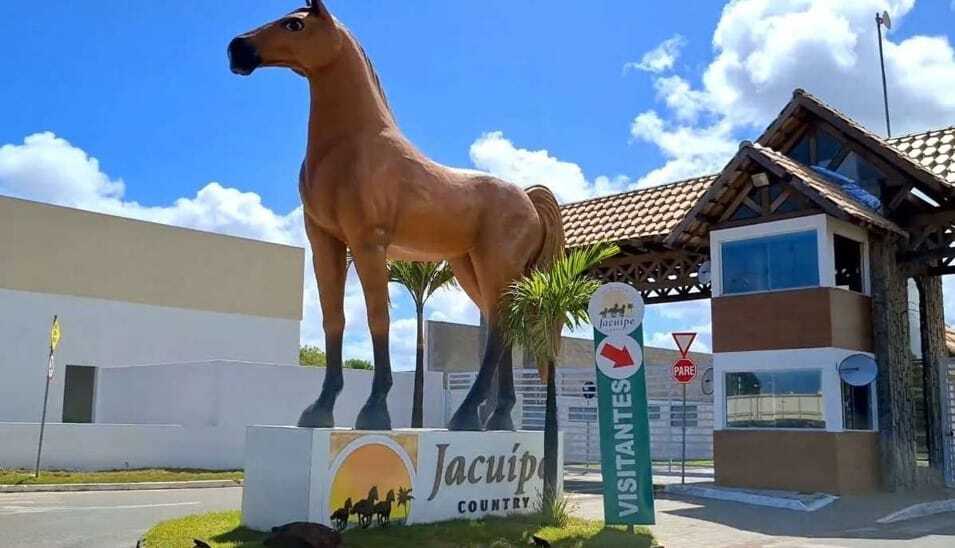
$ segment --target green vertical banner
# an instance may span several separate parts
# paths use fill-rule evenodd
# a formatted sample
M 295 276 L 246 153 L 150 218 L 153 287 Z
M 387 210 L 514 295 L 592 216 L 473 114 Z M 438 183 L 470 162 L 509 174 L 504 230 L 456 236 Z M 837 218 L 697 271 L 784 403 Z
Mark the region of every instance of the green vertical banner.
M 604 499 L 605 523 L 623 525 L 646 525 L 655 523 L 645 369 L 643 365 L 643 331 L 642 326 L 644 303 L 638 291 L 630 285 L 615 282 L 604 285 L 592 296 L 589 307 L 589 315 L 594 328 L 595 361 Z

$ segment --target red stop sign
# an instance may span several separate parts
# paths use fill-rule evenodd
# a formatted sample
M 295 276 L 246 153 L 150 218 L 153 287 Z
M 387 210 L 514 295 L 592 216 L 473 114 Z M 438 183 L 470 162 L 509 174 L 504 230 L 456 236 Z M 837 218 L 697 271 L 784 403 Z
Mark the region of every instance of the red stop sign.
M 673 363 L 672 370 L 672 376 L 677 383 L 684 384 L 688 384 L 694 379 L 697 373 L 696 363 L 687 358 L 682 358 Z

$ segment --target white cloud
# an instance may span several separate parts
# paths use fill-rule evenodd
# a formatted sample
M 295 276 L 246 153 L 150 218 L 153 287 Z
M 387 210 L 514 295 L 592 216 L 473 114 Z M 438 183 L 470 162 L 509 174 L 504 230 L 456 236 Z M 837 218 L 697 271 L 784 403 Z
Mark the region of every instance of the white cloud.
M 587 179 L 578 164 L 561 160 L 553 156 L 546 150 L 530 150 L 517 147 L 499 131 L 493 131 L 484 134 L 470 146 L 470 158 L 475 166 L 522 187 L 538 184 L 547 185 L 561 202 L 576 201 L 625 189 L 629 181 L 627 177 L 620 175 L 614 177 L 600 176 L 592 182 Z
M 661 153 L 667 160 L 663 166 L 652 170 L 643 176 L 632 187 L 637 188 L 650 187 L 717 172 L 738 148 L 738 143 L 732 138 L 732 126 L 724 121 L 701 127 L 664 121 L 655 111 L 647 111 L 637 116 L 631 126 L 631 135 L 636 139 L 655 143 Z
M 656 145 L 666 161 L 639 179 L 635 186 L 650 186 L 715 172 L 734 154 L 741 139 L 756 137 L 791 98 L 793 90 L 802 87 L 879 134 L 885 131 L 879 58 L 873 16 L 886 9 L 892 17 L 894 29 L 885 33 L 885 61 L 894 134 L 955 125 L 955 50 L 947 36 L 910 35 L 898 40 L 895 34 L 906 26 L 906 17 L 916 6 L 916 0 L 856 0 L 852 2 L 833 2 L 829 0 L 733 0 L 725 6 L 713 35 L 713 58 L 699 76 L 699 86 L 689 83 L 697 78 L 663 72 L 674 67 L 664 62 L 658 70 L 649 70 L 661 109 L 643 112 L 634 118 L 630 131 L 634 139 Z M 946 278 L 946 308 L 948 318 L 955 317 L 955 282 Z M 651 339 L 662 343 L 665 334 L 655 333 Z
M 806 89 L 874 131 L 884 132 L 878 49 L 875 43 L 873 14 L 886 9 L 891 15 L 896 28 L 904 26 L 906 15 L 915 7 L 915 0 L 858 0 L 850 3 L 825 0 L 736 0 L 726 5 L 713 36 L 714 57 L 702 73 L 700 88 L 693 88 L 685 78 L 675 75 L 654 77 L 654 86 L 667 111 L 666 117 L 653 110 L 641 114 L 633 121 L 632 134 L 637 139 L 658 145 L 667 163 L 638 181 L 638 186 L 657 184 L 717 170 L 731 156 L 740 137 L 754 137 L 778 114 L 796 88 Z M 894 42 L 892 30 L 886 35 L 885 50 L 890 105 L 896 134 L 955 124 L 955 96 L 948 91 L 955 88 L 955 53 L 947 37 L 917 35 Z
M 655 48 L 645 53 L 639 62 L 629 62 L 624 65 L 624 73 L 634 70 L 640 70 L 653 73 L 659 73 L 672 69 L 679 57 L 682 48 L 686 45 L 686 41 L 684 37 L 680 35 L 676 35 L 664 41 Z

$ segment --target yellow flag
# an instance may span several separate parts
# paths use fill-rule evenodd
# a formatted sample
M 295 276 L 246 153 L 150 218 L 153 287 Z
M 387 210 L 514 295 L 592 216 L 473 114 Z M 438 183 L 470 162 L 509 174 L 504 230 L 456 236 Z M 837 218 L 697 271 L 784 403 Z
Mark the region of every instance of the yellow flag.
M 57 317 L 55 315 L 53 322 L 50 335 L 50 344 L 51 350 L 55 351 L 57 347 L 61 337 L 61 331 L 59 322 Z

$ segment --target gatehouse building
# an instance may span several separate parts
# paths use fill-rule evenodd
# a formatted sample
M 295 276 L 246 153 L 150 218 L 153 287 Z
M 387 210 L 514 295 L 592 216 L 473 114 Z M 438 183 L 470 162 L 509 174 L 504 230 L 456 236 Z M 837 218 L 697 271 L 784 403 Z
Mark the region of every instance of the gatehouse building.
M 955 127 L 889 139 L 881 138 L 808 93 L 796 89 L 791 100 L 757 140 L 744 143 L 721 172 L 671 184 L 563 205 L 562 211 L 569 247 L 614 241 L 623 250 L 595 270 L 603 280 L 634 284 L 648 304 L 710 298 L 712 312 L 714 381 L 714 460 L 717 485 L 847 493 L 911 487 L 925 483 L 955 482 L 955 452 L 952 420 L 954 371 L 948 367 L 940 276 L 955 272 Z M 862 387 L 848 384 L 839 376 L 839 363 L 855 353 L 876 361 L 876 379 Z M 912 401 L 913 386 L 921 386 L 922 402 Z

